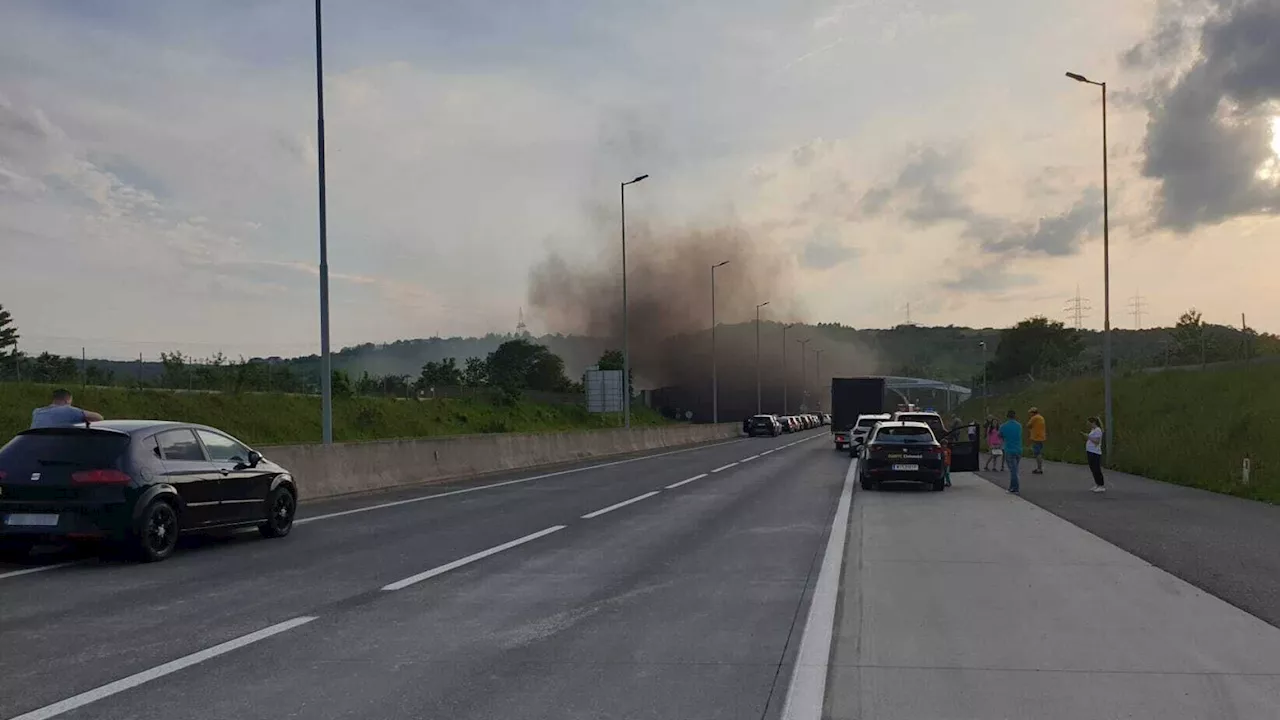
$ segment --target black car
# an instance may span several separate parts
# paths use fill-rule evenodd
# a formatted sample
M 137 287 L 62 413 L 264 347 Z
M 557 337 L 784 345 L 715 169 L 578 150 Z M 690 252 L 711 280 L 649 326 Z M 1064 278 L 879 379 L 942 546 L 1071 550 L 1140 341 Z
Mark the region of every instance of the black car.
M 781 434 L 782 430 L 778 421 L 772 415 L 762 414 L 751 417 L 748 421 L 747 434 L 752 437 L 759 436 L 768 436 L 775 437 Z
M 98 422 L 89 426 L 31 429 L 20 433 L 0 449 L 0 547 L 8 554 L 24 554 L 38 543 L 95 540 L 121 545 L 143 562 L 163 560 L 174 551 L 179 533 L 208 529 L 256 525 L 264 537 L 283 537 L 291 531 L 297 503 L 297 488 L 289 472 L 227 434 L 207 426 L 160 421 L 120 420 Z
M 861 450 L 858 466 L 860 484 L 863 490 L 876 490 L 881 483 L 911 483 L 924 484 L 936 491 L 945 490 L 944 455 L 943 448 L 927 424 L 915 422 L 888 421 L 878 424 Z

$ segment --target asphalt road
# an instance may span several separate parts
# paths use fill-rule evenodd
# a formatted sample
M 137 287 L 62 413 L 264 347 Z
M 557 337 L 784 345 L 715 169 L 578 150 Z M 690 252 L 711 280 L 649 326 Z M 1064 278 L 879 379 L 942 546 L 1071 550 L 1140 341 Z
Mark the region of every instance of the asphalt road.
M 1112 471 L 1106 471 L 1107 493 L 1099 495 L 1088 492 L 1093 483 L 1087 467 L 1046 461 L 1044 475 L 1030 474 L 1035 460 L 1023 457 L 1020 475 L 1021 497 L 1172 574 L 1280 628 L 1280 524 L 1280 507 Z M 979 475 L 1007 489 L 1007 473 L 983 472 Z
M 21 575 L 0 575 L 0 718 L 419 718 L 770 718 L 779 714 L 808 602 L 848 464 L 847 455 L 831 452 L 826 428 L 775 439 L 749 439 L 537 477 L 538 473 L 308 507 L 290 538 L 266 542 L 251 532 L 189 544 L 167 562 L 151 565 L 92 560 Z

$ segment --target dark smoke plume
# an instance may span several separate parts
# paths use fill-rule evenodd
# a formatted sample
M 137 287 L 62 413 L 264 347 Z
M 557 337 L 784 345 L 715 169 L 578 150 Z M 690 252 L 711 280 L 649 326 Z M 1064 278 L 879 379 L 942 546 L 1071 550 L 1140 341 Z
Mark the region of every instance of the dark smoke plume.
M 642 227 L 628 228 L 628 284 L 631 357 L 636 388 L 675 387 L 683 408 L 693 410 L 698 419 L 709 419 L 711 407 L 711 266 L 728 259 L 729 264 L 716 270 L 717 362 L 721 419 L 737 419 L 756 410 L 756 304 L 770 302 L 761 312 L 760 343 L 761 399 L 765 412 L 783 411 L 782 324 L 803 322 L 805 314 L 795 292 L 803 278 L 790 251 L 739 227 L 726 226 L 664 234 Z M 530 272 L 530 303 L 550 332 L 600 337 L 603 347 L 622 348 L 621 259 L 616 249 L 594 263 L 575 265 L 558 255 L 550 256 Z M 790 410 L 797 411 L 801 395 L 801 346 L 794 341 L 811 337 L 803 370 L 813 405 L 831 377 L 876 372 L 876 364 L 867 348 L 839 339 L 836 331 L 799 324 L 787 332 L 787 379 Z M 821 379 L 815 375 L 815 352 L 822 349 Z M 856 268 L 849 267 L 850 281 L 856 281 Z

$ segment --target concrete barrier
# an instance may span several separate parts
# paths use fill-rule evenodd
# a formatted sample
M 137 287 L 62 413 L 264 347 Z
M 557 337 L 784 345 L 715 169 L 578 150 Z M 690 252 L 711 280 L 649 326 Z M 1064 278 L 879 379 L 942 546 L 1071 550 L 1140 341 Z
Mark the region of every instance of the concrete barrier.
M 414 485 L 435 483 L 464 477 L 651 450 L 683 446 L 741 436 L 741 423 L 710 425 L 685 425 L 548 433 L 502 433 L 351 443 L 268 446 L 259 449 L 265 456 L 289 469 L 294 475 L 303 501 Z

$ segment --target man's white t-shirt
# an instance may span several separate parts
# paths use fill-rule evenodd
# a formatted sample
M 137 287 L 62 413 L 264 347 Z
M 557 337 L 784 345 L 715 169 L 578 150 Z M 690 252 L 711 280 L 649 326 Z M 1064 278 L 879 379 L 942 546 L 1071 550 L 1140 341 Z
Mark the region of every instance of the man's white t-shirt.
M 1102 447 L 1103 433 L 1102 429 L 1098 427 L 1094 427 L 1089 433 L 1086 443 L 1086 452 L 1101 455 L 1102 453 Z

